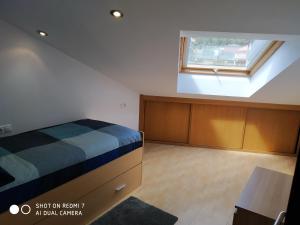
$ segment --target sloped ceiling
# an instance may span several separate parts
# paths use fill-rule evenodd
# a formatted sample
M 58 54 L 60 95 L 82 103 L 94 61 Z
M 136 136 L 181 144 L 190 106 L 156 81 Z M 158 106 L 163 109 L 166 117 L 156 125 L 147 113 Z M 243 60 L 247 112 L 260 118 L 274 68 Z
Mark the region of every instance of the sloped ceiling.
M 28 0 L 24 1 L 16 0 L 0 0 L 0 19 L 16 26 L 37 38 L 36 30 L 41 29 L 49 32 L 49 37 L 42 40 L 72 57 L 86 64 L 120 82 L 142 94 L 172 96 L 186 96 L 176 94 L 179 35 L 181 30 L 234 32 L 278 34 L 293 34 L 300 35 L 300 28 L 299 24 L 300 18 L 300 1 L 264 0 L 223 0 L 125 0 Z M 227 99 L 250 101 L 295 104 L 300 104 L 300 62 L 298 61 L 290 67 L 251 97 L 243 99 L 203 96 L 199 95 L 190 97 Z M 124 13 L 124 17 L 121 21 L 113 19 L 109 13 L 111 9 L 121 9 Z

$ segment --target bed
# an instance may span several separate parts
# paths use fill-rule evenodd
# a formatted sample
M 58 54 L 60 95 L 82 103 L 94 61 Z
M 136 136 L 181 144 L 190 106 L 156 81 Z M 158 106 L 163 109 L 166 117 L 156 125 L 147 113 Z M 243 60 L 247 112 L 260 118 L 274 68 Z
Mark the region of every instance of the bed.
M 9 224 L 86 224 L 91 220 L 141 184 L 142 168 L 143 137 L 141 133 L 120 125 L 88 119 L 84 119 L 28 132 L 0 139 L 0 174 L 1 178 L 0 187 L 0 221 Z M 52 208 L 39 208 L 44 203 L 79 203 L 85 205 L 79 210 L 84 216 L 53 216 L 50 212 Z M 6 210 L 13 204 L 21 205 L 28 204 L 32 211 L 27 215 L 22 214 L 12 215 Z M 36 215 L 36 211 L 42 211 L 41 215 Z

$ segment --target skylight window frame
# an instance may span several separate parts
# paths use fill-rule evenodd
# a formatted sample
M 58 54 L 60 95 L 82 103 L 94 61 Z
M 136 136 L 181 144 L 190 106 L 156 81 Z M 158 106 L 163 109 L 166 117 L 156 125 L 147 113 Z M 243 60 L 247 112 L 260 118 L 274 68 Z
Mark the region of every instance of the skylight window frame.
M 254 74 L 276 51 L 281 47 L 284 42 L 284 41 L 273 40 L 269 45 L 263 52 L 254 62 L 252 66 L 248 69 L 244 69 L 232 68 L 224 66 L 216 66 L 215 68 L 199 67 L 187 67 L 186 65 L 188 54 L 187 56 L 188 49 L 187 51 L 188 45 L 188 37 L 180 37 L 180 41 L 179 68 L 179 73 L 188 74 L 198 74 L 228 76 L 250 76 Z

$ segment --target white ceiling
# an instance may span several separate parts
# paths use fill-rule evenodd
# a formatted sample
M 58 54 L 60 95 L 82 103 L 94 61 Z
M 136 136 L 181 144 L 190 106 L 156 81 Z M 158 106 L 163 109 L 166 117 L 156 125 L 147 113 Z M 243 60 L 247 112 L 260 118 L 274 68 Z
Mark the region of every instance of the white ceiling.
M 179 38 L 180 30 L 235 32 L 247 33 L 292 34 L 300 35 L 300 28 L 299 24 L 300 18 L 300 1 L 296 0 L 285 1 L 279 0 L 181 0 L 72 0 L 28 0 L 24 1 L 16 0 L 0 0 L 0 18 L 18 27 L 31 34 L 36 36 L 36 29 L 41 29 L 49 32 L 49 37 L 43 40 L 72 57 L 121 82 L 142 94 L 174 96 L 180 96 L 176 93 L 177 85 L 177 71 Z M 298 61 L 252 96 L 242 100 L 251 101 L 300 104 L 300 62 Z M 113 19 L 108 12 L 112 9 L 121 9 L 124 13 L 124 17 L 121 21 Z M 198 95 L 193 97 L 211 98 L 211 97 Z M 229 99 L 225 97 L 212 97 L 221 99 Z

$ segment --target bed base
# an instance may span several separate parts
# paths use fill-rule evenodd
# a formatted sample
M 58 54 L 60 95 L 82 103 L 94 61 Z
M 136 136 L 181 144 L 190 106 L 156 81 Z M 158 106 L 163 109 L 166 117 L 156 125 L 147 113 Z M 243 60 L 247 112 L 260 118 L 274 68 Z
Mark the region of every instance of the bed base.
M 19 205 L 19 207 L 25 204 L 29 205 L 31 209 L 30 213 L 25 215 L 20 212 L 15 215 L 10 214 L 8 211 L 0 214 L 0 224 L 11 225 L 64 225 L 69 224 L 80 225 L 84 225 L 88 224 L 106 210 L 141 185 L 142 175 L 142 163 L 143 147 L 141 147 L 101 167 L 68 182 L 60 186 L 34 198 L 25 203 Z M 62 208 L 64 203 L 75 203 L 63 206 L 75 207 L 71 209 Z M 54 205 L 61 208 L 53 209 Z M 51 208 L 49 209 L 46 204 L 50 204 Z M 35 215 L 38 211 L 42 215 Z M 28 207 L 24 207 L 24 211 L 28 209 Z M 37 203 L 39 207 L 37 210 Z M 48 208 L 43 208 L 45 206 Z

